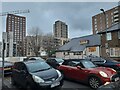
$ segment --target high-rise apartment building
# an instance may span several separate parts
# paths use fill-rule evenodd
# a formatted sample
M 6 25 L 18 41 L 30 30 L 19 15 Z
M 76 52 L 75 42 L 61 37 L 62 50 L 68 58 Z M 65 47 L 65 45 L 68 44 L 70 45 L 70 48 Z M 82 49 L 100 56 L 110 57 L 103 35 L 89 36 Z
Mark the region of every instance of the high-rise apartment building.
M 108 28 L 115 24 L 119 23 L 120 21 L 120 5 L 117 6 L 109 10 L 105 11 L 105 14 L 101 12 L 101 13 L 96 15 L 92 17 L 92 22 L 93 34 L 97 34 L 99 32 L 103 31 Z
M 13 42 L 17 44 L 17 56 L 24 56 L 25 54 L 25 49 L 24 45 L 25 47 L 24 40 L 26 36 L 26 17 L 16 15 L 10 14 L 7 15 L 6 26 L 6 32 L 9 33 L 9 32 L 13 32 Z M 9 40 L 9 36 L 7 37 L 8 39 L 6 40 Z
M 53 29 L 54 37 L 57 38 L 68 38 L 68 27 L 65 22 L 59 21 L 60 20 L 56 21 L 54 25 L 53 24 Z

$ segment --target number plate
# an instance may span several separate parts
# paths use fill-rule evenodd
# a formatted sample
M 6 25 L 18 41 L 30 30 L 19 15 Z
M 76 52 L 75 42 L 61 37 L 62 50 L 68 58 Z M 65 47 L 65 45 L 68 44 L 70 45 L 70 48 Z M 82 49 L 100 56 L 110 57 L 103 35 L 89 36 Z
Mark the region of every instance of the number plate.
M 57 86 L 60 85 L 60 82 L 56 82 L 52 84 L 51 87 L 52 88 Z
M 115 81 L 118 81 L 119 79 L 119 77 L 115 78 Z

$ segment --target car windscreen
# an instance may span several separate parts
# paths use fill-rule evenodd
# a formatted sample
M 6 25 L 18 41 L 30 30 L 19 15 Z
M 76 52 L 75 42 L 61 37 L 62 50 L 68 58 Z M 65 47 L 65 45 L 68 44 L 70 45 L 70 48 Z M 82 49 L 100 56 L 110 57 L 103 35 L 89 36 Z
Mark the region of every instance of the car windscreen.
M 43 61 L 38 61 L 40 62 L 34 62 L 28 63 L 26 64 L 29 72 L 34 73 L 35 72 L 47 70 L 51 68 L 47 63 Z
M 56 61 L 59 63 L 63 63 L 65 61 L 62 59 L 57 58 Z
M 86 60 L 82 60 L 81 62 L 85 68 L 95 68 L 97 66 L 94 64 L 90 61 Z

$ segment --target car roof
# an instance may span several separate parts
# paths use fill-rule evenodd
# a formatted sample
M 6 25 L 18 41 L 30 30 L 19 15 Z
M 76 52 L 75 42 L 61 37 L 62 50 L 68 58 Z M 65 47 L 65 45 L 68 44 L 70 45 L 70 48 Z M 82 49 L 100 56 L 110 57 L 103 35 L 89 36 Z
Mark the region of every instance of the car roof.
M 22 63 L 26 64 L 33 63 L 44 62 L 46 61 L 38 59 L 34 60 L 36 59 L 30 60 L 32 59 L 28 60 L 30 59 L 27 60 L 18 62 L 15 62 L 15 64 L 18 63 Z
M 65 59 L 65 61 L 79 61 L 86 60 L 88 59 Z
M 63 59 L 61 58 L 47 58 L 47 60 L 50 59 Z
M 45 61 L 39 60 L 31 60 L 30 61 L 26 61 L 22 62 L 25 64 L 34 63 L 42 62 L 46 62 Z

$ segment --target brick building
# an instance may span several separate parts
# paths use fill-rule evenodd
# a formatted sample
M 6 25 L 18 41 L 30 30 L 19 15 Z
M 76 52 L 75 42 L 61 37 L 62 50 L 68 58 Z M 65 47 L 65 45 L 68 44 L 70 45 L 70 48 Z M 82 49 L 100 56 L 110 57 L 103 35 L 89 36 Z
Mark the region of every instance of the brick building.
M 25 46 L 24 42 L 26 35 L 26 17 L 16 15 L 10 14 L 7 15 L 6 26 L 6 31 L 8 34 L 9 36 L 9 32 L 13 32 L 13 42 L 17 44 L 17 56 L 24 56 L 26 54 L 25 51 Z M 11 37 L 7 36 L 7 40 L 9 40 L 9 38 Z
M 115 7 L 106 11 L 105 12 L 105 16 L 103 12 L 102 14 L 102 12 L 92 17 L 92 26 L 93 34 L 97 34 L 97 33 L 105 30 L 105 29 L 110 27 L 115 24 L 120 22 L 120 5 L 119 5 Z
M 120 60 L 120 23 L 119 23 L 117 24 L 116 24 L 112 26 L 107 29 L 107 37 L 106 35 L 106 31 L 104 31 L 97 33 L 101 35 L 101 56 L 105 57 L 110 56 L 108 57 L 112 58 L 116 60 Z

